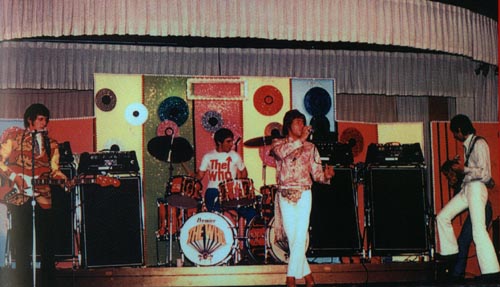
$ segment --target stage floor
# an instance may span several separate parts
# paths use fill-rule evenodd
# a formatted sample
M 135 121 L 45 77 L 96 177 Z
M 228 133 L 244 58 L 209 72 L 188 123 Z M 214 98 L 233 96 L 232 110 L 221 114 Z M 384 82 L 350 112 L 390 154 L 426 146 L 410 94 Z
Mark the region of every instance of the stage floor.
M 155 287 L 178 286 L 285 286 L 286 265 L 249 265 L 245 266 L 175 267 L 129 267 L 82 269 L 58 269 L 58 280 L 59 286 L 87 287 L 137 287 L 142 286 Z M 350 284 L 356 284 L 365 285 L 371 283 L 410 282 L 433 282 L 437 281 L 438 265 L 433 262 L 392 262 L 394 263 L 364 264 L 359 263 L 349 264 L 310 264 L 317 284 L 326 286 Z M 304 284 L 303 280 L 299 280 L 298 284 Z

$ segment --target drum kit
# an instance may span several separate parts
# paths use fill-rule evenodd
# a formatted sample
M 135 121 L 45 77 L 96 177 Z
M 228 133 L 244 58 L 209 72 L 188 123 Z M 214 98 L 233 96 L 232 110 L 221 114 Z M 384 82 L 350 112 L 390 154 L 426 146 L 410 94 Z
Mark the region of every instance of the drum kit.
M 219 184 L 219 201 L 223 212 L 207 212 L 204 205 L 202 194 L 203 187 L 201 181 L 194 177 L 182 175 L 170 176 L 166 187 L 165 198 L 157 199 L 158 209 L 159 228 L 156 232 L 157 240 L 167 240 L 169 244 L 168 260 L 167 265 L 173 266 L 172 247 L 173 241 L 179 241 L 181 261 L 183 266 L 186 258 L 193 264 L 197 266 L 209 266 L 256 263 L 260 264 L 288 262 L 288 242 L 276 242 L 274 234 L 274 197 L 278 189 L 277 185 L 264 185 L 257 193 L 251 178 L 234 179 L 223 181 Z M 192 158 L 192 147 L 183 141 L 177 140 L 177 145 L 170 139 L 152 139 L 153 143 L 148 145 L 148 150 L 155 158 L 170 163 L 182 163 Z M 245 219 L 239 216 L 236 210 L 241 207 L 254 207 L 258 214 L 251 220 L 245 224 Z M 247 147 L 254 147 L 268 145 L 271 141 L 270 137 L 254 138 L 244 143 Z M 183 152 L 182 156 L 175 155 Z

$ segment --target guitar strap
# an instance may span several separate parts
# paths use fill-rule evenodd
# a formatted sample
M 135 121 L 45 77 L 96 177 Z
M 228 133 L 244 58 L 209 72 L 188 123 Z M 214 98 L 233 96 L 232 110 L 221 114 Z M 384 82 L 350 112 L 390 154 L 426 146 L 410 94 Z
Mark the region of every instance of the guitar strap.
M 472 141 L 470 147 L 467 152 L 465 156 L 466 158 L 466 160 L 464 164 L 466 166 L 468 166 L 469 159 L 474 147 L 476 143 L 479 139 L 482 139 L 486 141 L 486 139 L 480 136 L 475 136 Z M 489 181 L 485 183 L 485 185 L 488 189 L 492 189 L 495 185 L 495 181 L 494 181 L 493 177 L 490 177 Z
M 480 136 L 474 136 L 474 137 L 470 146 L 470 147 L 467 152 L 465 156 L 466 158 L 466 160 L 464 164 L 466 166 L 468 166 L 469 159 L 472 152 L 476 143 L 479 139 L 487 140 Z

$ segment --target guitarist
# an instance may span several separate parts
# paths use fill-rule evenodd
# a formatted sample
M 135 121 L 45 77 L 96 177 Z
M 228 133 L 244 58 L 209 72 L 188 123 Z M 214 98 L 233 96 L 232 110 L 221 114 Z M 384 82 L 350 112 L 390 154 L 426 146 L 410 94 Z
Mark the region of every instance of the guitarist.
M 453 282 L 459 282 L 464 280 L 469 251 L 469 248 L 473 240 L 472 226 L 470 215 L 468 215 L 463 223 L 460 233 L 457 239 L 459 252 L 455 261 L 451 262 L 453 266 L 449 266 L 448 275 L 448 279 Z M 449 186 L 453 191 L 454 195 L 458 194 L 462 188 L 463 180 L 465 176 L 460 167 L 459 156 L 458 156 L 453 159 L 445 161 L 441 166 L 440 170 L 446 178 Z M 488 199 L 485 209 L 485 223 L 488 227 L 492 219 L 492 208 L 491 203 Z
M 33 185 L 32 177 L 37 178 L 46 177 L 52 179 L 67 180 L 66 176 L 62 173 L 59 167 L 59 154 L 57 141 L 49 137 L 47 133 L 47 126 L 49 122 L 50 112 L 47 107 L 42 104 L 37 103 L 29 106 L 24 113 L 24 129 L 14 127 L 6 130 L 0 138 L 0 173 L 5 180 L 1 181 L 11 190 L 16 192 L 13 200 L 7 202 L 12 216 L 11 250 L 16 261 L 16 267 L 12 277 L 7 280 L 12 280 L 12 286 L 33 286 L 31 264 L 32 244 L 32 211 L 31 198 L 28 190 L 35 195 L 36 201 L 35 213 L 37 246 L 38 252 L 41 256 L 41 286 L 56 286 L 55 273 L 55 248 L 54 243 L 57 235 L 55 231 L 55 215 L 52 209 L 51 186 Z M 1 201 L 5 198 L 2 194 Z

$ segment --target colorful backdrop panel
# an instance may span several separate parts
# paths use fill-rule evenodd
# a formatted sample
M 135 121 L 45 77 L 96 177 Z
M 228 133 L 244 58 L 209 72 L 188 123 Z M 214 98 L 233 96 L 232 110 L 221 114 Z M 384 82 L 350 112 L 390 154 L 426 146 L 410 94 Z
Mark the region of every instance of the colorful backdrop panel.
M 229 101 L 223 100 L 213 100 L 209 101 L 199 100 L 194 102 L 194 114 L 195 144 L 196 169 L 199 168 L 203 155 L 210 151 L 215 149 L 215 143 L 213 137 L 214 133 L 220 128 L 224 127 L 229 129 L 233 132 L 235 142 L 243 140 L 243 127 L 242 106 L 242 102 L 238 100 L 233 100 Z M 243 149 L 239 143 L 236 147 L 238 152 L 243 157 Z M 207 177 L 205 177 L 202 183 L 205 188 L 207 185 Z
M 423 123 L 419 122 L 415 123 L 411 122 L 412 123 L 381 123 L 377 125 L 378 129 L 378 142 L 381 143 L 397 142 L 402 144 L 406 144 L 419 143 L 423 151 L 424 149 L 424 140 Z
M 145 195 L 146 223 L 146 243 L 152 242 L 146 245 L 146 253 L 151 255 L 147 257 L 152 260 L 156 252 L 154 243 L 155 233 L 158 228 L 158 214 L 159 210 L 157 199 L 165 198 L 166 188 L 173 176 L 188 175 L 183 165 L 189 170 L 194 170 L 194 156 L 192 150 L 193 142 L 193 103 L 186 98 L 186 77 L 144 75 L 143 82 L 144 103 L 150 115 L 144 125 L 144 181 L 143 188 L 147 191 Z M 165 149 L 155 149 L 154 153 L 148 149 L 150 142 L 162 140 L 171 135 L 175 136 L 172 140 L 183 139 L 184 146 L 172 148 L 171 141 L 163 144 Z M 180 158 L 186 159 L 184 163 L 176 162 Z M 168 155 L 170 151 L 170 162 L 168 162 Z
M 95 118 L 74 118 L 70 119 L 55 119 L 51 120 L 48 129 L 50 135 L 60 143 L 69 142 L 73 153 L 80 154 L 84 152 L 91 152 L 95 150 L 95 139 L 93 135 L 95 134 Z
M 282 134 L 282 123 L 284 115 L 290 108 L 290 80 L 286 78 L 258 77 L 248 77 L 243 79 L 247 81 L 248 99 L 243 102 L 243 129 L 244 133 L 243 142 L 257 138 L 261 138 L 273 134 Z M 253 179 L 255 188 L 258 190 L 265 185 L 271 185 L 276 183 L 276 174 L 275 169 L 276 165 L 273 158 L 268 155 L 271 146 L 262 146 L 260 147 L 245 147 L 244 160 L 249 173 L 249 178 Z
M 377 124 L 372 123 L 352 122 L 346 122 L 338 121 L 338 141 L 345 144 L 349 143 L 350 138 L 355 140 L 355 144 L 352 149 L 354 159 L 354 163 L 365 162 L 367 149 L 371 143 L 378 143 L 378 133 Z
M 147 118 L 147 112 L 143 106 L 142 93 L 142 75 L 136 75 L 98 74 L 94 74 L 94 78 L 95 106 L 94 110 L 96 119 L 96 147 L 97 151 L 104 150 L 109 150 L 113 144 L 118 145 L 121 151 L 136 151 L 137 158 L 140 166 L 141 172 L 143 171 L 143 160 L 142 156 L 143 142 L 143 129 L 142 124 Z
M 335 98 L 334 79 L 303 79 L 291 78 L 292 107 L 300 111 L 306 115 L 307 124 L 311 124 L 312 118 L 318 122 L 328 121 L 330 126 L 330 131 L 335 131 L 335 124 L 334 126 L 335 118 Z

